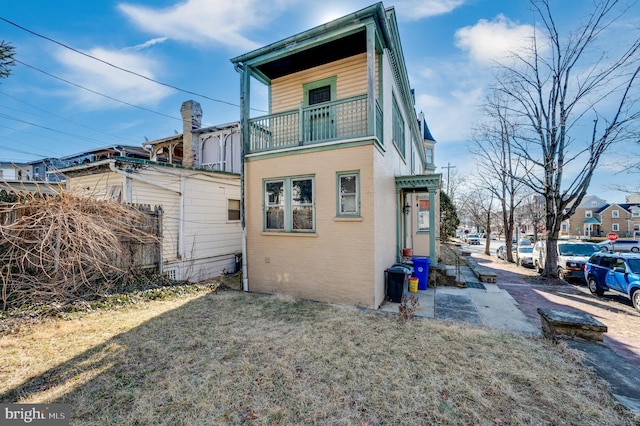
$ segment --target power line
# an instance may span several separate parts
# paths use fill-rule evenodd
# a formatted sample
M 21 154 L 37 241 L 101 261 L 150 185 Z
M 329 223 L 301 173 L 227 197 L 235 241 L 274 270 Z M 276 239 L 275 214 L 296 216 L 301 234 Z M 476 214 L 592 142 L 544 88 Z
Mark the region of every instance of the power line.
M 45 113 L 79 126 L 105 135 L 114 137 L 122 139 L 122 137 L 117 135 L 99 130 L 82 124 L 74 121 L 67 118 L 51 112 L 32 104 L 8 94 L 0 90 L 0 94 L 1 94 Z M 129 139 L 128 140 L 136 143 L 140 143 L 140 140 Z
M 10 116 L 2 113 L 0 113 L 0 118 L 3 118 L 16 121 L 36 127 L 55 132 L 75 137 L 82 140 L 93 142 L 98 142 L 98 143 L 107 145 L 110 143 L 90 138 L 63 131 L 40 125 L 15 117 Z
M 129 106 L 149 112 L 166 117 L 177 120 L 182 122 L 182 119 L 168 115 L 155 111 L 123 101 L 93 90 L 77 84 L 62 78 L 30 65 L 16 59 L 15 58 L 15 62 L 42 73 L 53 78 L 57 79 L 66 83 L 90 92 L 106 98 Z
M 113 64 L 109 62 L 93 56 L 69 46 L 61 42 L 35 32 L 26 28 L 3 17 L 0 17 L 1 20 L 33 35 L 54 43 L 79 54 L 98 61 L 104 64 L 127 73 L 143 78 L 147 80 L 163 86 L 168 87 L 181 92 L 201 97 L 208 100 L 240 108 L 239 105 L 229 102 L 209 97 L 192 91 L 186 90 L 170 84 L 164 83 L 146 76 Z

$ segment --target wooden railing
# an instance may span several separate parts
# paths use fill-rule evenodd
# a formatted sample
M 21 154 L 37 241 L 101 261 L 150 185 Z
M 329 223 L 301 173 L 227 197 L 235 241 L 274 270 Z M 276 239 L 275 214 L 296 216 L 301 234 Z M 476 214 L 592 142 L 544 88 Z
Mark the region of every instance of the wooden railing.
M 366 94 L 354 97 L 300 108 L 295 110 L 249 119 L 249 135 L 248 152 L 252 153 L 297 146 L 308 145 L 322 142 L 368 136 L 372 136 L 369 131 L 367 99 Z M 376 101 L 376 125 L 375 132 L 382 140 L 382 111 Z

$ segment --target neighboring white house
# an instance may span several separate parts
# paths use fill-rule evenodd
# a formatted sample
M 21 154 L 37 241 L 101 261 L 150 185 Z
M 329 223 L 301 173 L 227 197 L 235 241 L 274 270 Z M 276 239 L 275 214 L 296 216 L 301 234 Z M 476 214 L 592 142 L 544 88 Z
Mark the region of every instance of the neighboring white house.
M 162 225 L 162 273 L 177 280 L 199 281 L 217 276 L 224 272 L 235 272 L 241 256 L 240 193 L 240 157 L 239 132 L 237 123 L 200 129 L 201 110 L 197 103 L 191 101 L 183 103 L 184 134 L 146 143 L 144 147 L 156 161 L 122 157 L 78 164 L 61 170 L 67 179 L 67 188 L 98 199 L 110 199 L 128 203 L 158 205 L 163 208 Z M 184 157 L 183 152 L 192 152 Z

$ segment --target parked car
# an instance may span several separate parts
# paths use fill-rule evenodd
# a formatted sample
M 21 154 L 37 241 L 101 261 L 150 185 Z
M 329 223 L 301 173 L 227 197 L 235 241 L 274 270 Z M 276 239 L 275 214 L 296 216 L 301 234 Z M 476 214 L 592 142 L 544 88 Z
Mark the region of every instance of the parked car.
M 502 245 L 503 246 L 499 246 L 496 250 L 496 257 L 503 260 L 506 260 L 506 246 Z
M 585 266 L 584 273 L 585 280 L 587 281 L 589 290 L 594 294 L 600 296 L 606 291 L 611 291 L 622 295 L 630 299 L 635 309 L 640 313 L 640 254 L 630 253 L 614 253 L 600 252 L 592 255 L 588 260 Z
M 557 246 L 557 273 L 559 278 L 567 280 L 575 279 L 582 280 L 584 264 L 593 253 L 601 251 L 601 247 L 597 244 L 585 242 L 573 241 L 558 241 Z M 533 266 L 538 272 L 542 272 L 545 267 L 546 261 L 546 241 L 543 240 L 536 243 L 533 247 Z
M 516 253 L 517 265 L 520 266 L 526 266 L 533 267 L 533 263 L 532 252 L 533 248 L 530 244 L 528 245 L 522 245 L 517 247 Z
M 468 234 L 466 240 L 467 244 L 474 245 L 478 245 L 480 244 L 479 235 L 477 234 Z
M 636 240 L 617 240 L 613 242 L 605 241 L 598 244 L 603 249 L 610 251 L 623 252 L 627 251 L 636 252 L 640 252 L 640 241 Z

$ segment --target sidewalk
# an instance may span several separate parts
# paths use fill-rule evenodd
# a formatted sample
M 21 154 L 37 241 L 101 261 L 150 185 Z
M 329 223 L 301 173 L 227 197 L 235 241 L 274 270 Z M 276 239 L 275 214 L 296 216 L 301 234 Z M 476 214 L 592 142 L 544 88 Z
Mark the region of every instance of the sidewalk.
M 405 288 L 405 295 L 413 294 L 418 297 L 420 306 L 414 315 L 418 317 L 455 321 L 463 321 L 477 325 L 482 325 L 512 332 L 533 335 L 541 335 L 541 330 L 535 327 L 518 308 L 517 302 L 511 297 L 507 291 L 499 288 L 497 284 L 481 283 L 476 277 L 470 267 L 460 267 L 456 281 L 467 285 L 467 288 L 451 287 L 432 287 L 413 293 L 408 293 Z M 385 301 L 379 309 L 384 312 L 398 313 L 399 303 Z M 455 266 L 446 266 L 448 274 L 456 275 Z
M 483 283 L 479 281 L 471 268 L 467 266 L 456 267 L 439 265 L 447 268 L 447 275 L 456 276 L 456 281 L 467 286 L 466 288 L 440 286 L 435 288 L 431 287 L 409 294 L 405 288 L 405 295 L 415 294 L 418 298 L 420 306 L 415 313 L 416 317 L 462 322 L 489 327 L 500 330 L 534 336 L 542 336 L 541 329 L 532 324 L 513 297 L 506 290 L 499 288 L 497 284 Z M 637 373 L 637 367 L 605 345 L 568 340 L 567 345 L 586 354 L 584 364 L 594 368 L 598 375 L 609 383 L 610 393 L 629 410 L 640 414 L 640 377 Z M 384 312 L 398 314 L 399 303 L 385 301 L 379 309 Z

